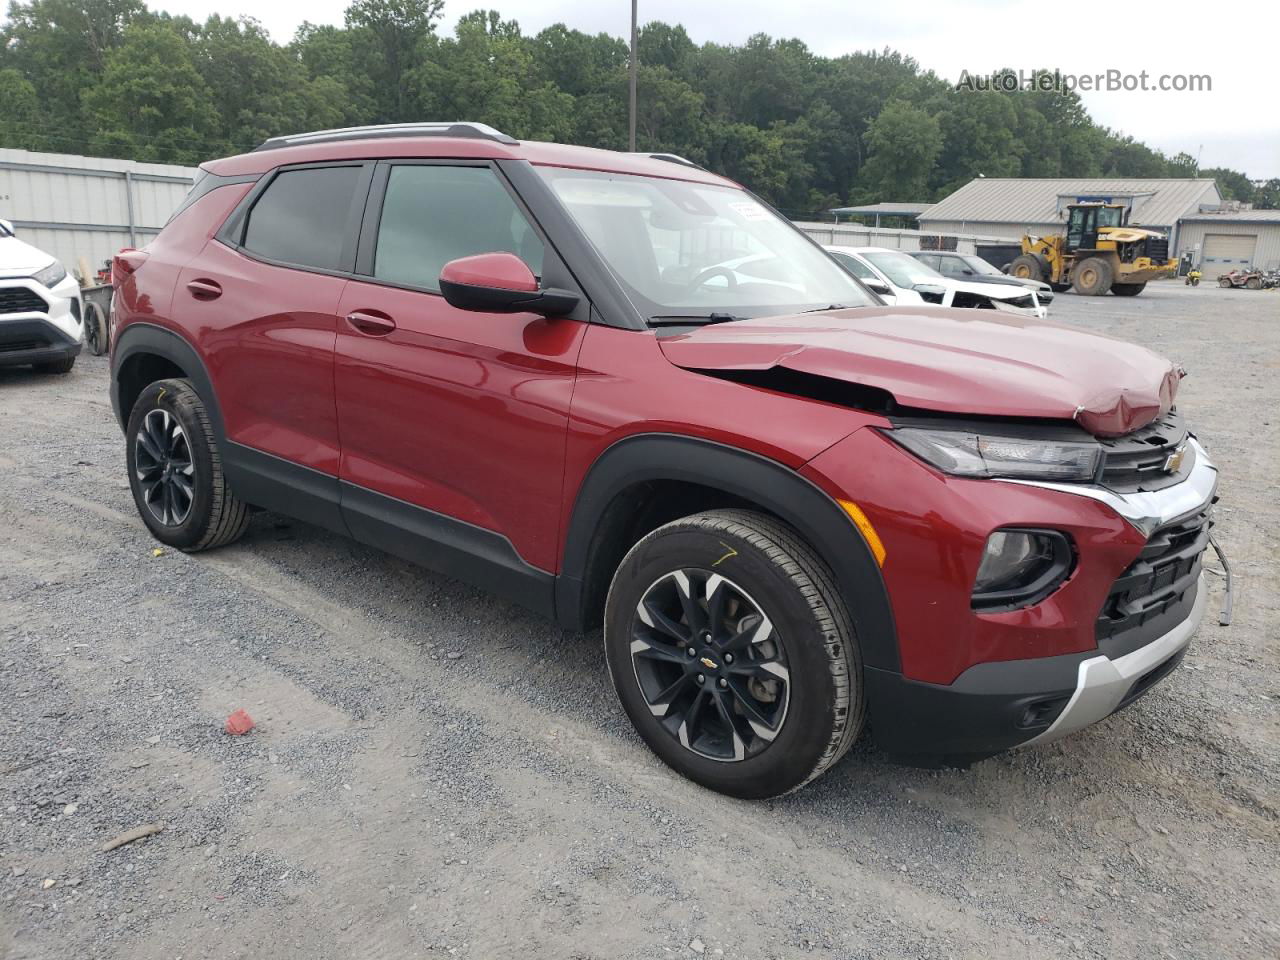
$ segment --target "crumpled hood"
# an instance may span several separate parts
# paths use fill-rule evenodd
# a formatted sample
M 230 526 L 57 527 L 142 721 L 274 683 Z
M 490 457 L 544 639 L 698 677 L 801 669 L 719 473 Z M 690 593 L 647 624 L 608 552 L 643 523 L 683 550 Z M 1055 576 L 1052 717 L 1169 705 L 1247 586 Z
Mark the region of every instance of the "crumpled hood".
M 1136 430 L 1164 414 L 1172 406 L 1182 370 L 1144 347 L 1051 321 L 987 310 L 885 307 L 852 309 L 789 317 L 755 319 L 709 325 L 659 342 L 666 358 L 679 367 L 702 371 L 759 371 L 776 367 L 881 389 L 891 394 L 898 405 L 943 413 L 1004 417 L 1074 420 L 1095 436 L 1116 436 Z
M 23 277 L 30 276 L 50 265 L 55 260 L 52 256 L 12 236 L 0 236 L 0 277 Z

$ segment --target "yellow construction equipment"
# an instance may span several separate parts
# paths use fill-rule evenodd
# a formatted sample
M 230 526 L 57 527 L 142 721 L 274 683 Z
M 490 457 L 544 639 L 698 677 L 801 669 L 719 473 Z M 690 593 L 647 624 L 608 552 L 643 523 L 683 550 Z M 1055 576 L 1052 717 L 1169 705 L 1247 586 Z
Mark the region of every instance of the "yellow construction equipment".
M 1022 252 L 1008 268 L 1011 276 L 1048 282 L 1056 290 L 1074 289 L 1077 294 L 1097 296 L 1110 292 L 1119 296 L 1134 296 L 1141 292 L 1149 280 L 1176 275 L 1177 263 L 1169 258 L 1169 237 L 1158 232 L 1127 226 L 1128 210 L 1124 205 L 1101 203 L 1069 204 L 1066 234 L 1043 237 L 1024 235 L 1021 240 Z

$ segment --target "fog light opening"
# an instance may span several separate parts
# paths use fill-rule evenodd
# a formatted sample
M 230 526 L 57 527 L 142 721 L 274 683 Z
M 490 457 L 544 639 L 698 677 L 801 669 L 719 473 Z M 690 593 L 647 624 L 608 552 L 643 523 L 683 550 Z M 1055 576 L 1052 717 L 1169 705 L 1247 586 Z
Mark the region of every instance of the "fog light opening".
M 1066 534 L 1056 531 L 1006 528 L 994 531 L 988 538 L 975 579 L 972 597 L 972 609 L 988 612 L 1015 609 L 1038 603 L 1059 587 L 1071 572 L 1075 556 Z

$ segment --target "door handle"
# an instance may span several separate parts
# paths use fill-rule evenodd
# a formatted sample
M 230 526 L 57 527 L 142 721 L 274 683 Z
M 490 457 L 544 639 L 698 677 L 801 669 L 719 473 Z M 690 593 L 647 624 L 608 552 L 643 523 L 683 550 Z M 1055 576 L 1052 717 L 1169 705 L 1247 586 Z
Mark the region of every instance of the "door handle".
M 346 322 L 358 332 L 365 335 L 378 337 L 385 336 L 393 332 L 397 326 L 394 320 L 389 316 L 378 311 L 368 310 L 357 310 L 347 314 Z
M 206 279 L 195 279 L 187 283 L 187 288 L 194 298 L 200 300 L 214 300 L 221 296 L 222 288 L 217 282 Z

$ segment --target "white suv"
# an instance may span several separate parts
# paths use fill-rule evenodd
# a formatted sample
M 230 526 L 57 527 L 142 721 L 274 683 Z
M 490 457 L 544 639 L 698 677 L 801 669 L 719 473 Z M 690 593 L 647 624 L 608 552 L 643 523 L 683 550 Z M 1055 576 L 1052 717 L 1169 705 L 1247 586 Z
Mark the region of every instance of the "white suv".
M 0 220 L 0 366 L 31 365 L 43 373 L 69 373 L 81 349 L 83 334 L 83 310 L 79 285 L 54 257 L 17 239 L 10 221 Z

